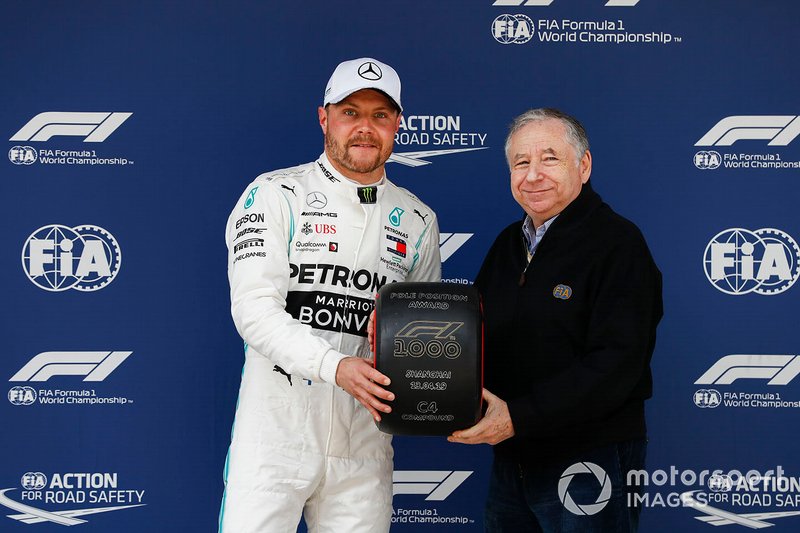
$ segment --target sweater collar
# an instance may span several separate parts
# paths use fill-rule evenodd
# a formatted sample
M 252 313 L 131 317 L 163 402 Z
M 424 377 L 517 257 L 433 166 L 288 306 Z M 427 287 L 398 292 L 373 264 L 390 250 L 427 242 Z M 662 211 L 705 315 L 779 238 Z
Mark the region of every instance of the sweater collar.
M 579 194 L 559 215 L 552 221 L 552 230 L 568 228 L 580 223 L 584 218 L 602 204 L 602 198 L 594 191 L 589 182 L 583 185 Z M 523 216 L 523 224 L 525 218 Z

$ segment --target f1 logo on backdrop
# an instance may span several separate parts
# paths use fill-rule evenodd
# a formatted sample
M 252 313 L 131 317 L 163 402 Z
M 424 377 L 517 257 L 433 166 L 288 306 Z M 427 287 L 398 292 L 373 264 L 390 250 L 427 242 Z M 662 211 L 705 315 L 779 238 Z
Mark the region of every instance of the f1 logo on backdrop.
M 736 354 L 722 357 L 697 380 L 694 384 L 703 385 L 729 385 L 739 379 L 754 379 L 769 380 L 766 385 L 788 385 L 800 372 L 800 356 L 794 355 L 768 355 Z
M 444 263 L 449 258 L 469 240 L 474 234 L 472 233 L 440 233 L 440 248 L 441 262 Z
M 426 501 L 442 501 L 449 497 L 474 471 L 393 471 L 393 495 L 404 494 L 426 495 Z
M 8 140 L 22 142 L 30 141 L 39 142 L 48 141 L 52 136 L 72 136 L 85 137 L 83 142 L 102 142 L 133 114 L 131 112 L 44 112 L 35 116 Z
M 66 352 L 51 351 L 40 353 L 34 357 L 8 380 L 12 382 L 43 382 L 54 376 L 84 376 L 83 382 L 98 382 L 103 381 L 123 362 L 133 353 L 128 351 Z
M 769 140 L 768 146 L 786 146 L 794 140 L 800 133 L 800 116 L 790 115 L 767 115 L 761 116 L 755 115 L 730 116 L 722 119 L 694 144 L 697 146 L 730 146 L 740 140 Z
M 548 6 L 554 2 L 554 0 L 497 0 L 491 5 L 498 6 Z M 632 7 L 639 3 L 640 0 L 609 0 L 603 5 L 610 7 Z
M 723 231 L 714 236 L 706 247 L 703 263 L 707 279 L 719 290 L 727 294 L 736 295 L 746 294 L 752 292 L 763 295 L 774 295 L 788 290 L 795 282 L 800 274 L 800 250 L 796 241 L 785 232 L 770 227 L 753 231 L 740 228 L 732 228 Z
M 97 226 L 89 225 L 71 227 L 54 224 L 41 227 L 32 233 L 25 242 L 22 253 L 23 268 L 30 281 L 44 290 L 57 292 L 74 288 L 80 291 L 94 291 L 103 288 L 115 278 L 121 266 L 121 251 L 118 243 L 111 233 Z

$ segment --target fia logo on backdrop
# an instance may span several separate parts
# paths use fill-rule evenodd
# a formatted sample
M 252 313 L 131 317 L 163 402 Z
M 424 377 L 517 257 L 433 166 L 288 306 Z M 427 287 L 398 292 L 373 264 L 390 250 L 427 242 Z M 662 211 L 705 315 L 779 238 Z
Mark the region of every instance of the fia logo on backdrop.
M 99 226 L 85 225 L 73 227 L 54 224 L 41 227 L 32 233 L 25 241 L 22 252 L 22 265 L 25 273 L 32 283 L 43 290 L 58 292 L 73 289 L 86 292 L 99 290 L 108 285 L 119 273 L 122 256 L 120 246 L 112 234 Z
M 772 228 L 764 228 L 753 231 L 741 228 L 732 228 L 721 231 L 711 239 L 704 252 L 703 265 L 707 279 L 720 291 L 732 295 L 741 295 L 751 293 L 763 295 L 774 295 L 782 293 L 792 287 L 800 274 L 800 250 L 796 241 L 788 233 Z
M 663 30 L 663 27 L 641 28 L 639 24 L 629 26 L 628 22 L 608 12 L 608 17 L 599 20 L 586 18 L 580 19 L 557 18 L 544 9 L 554 3 L 554 0 L 497 0 L 491 5 L 510 7 L 535 7 L 540 9 L 512 14 L 506 13 L 496 16 L 491 24 L 490 32 L 495 41 L 503 45 L 555 45 L 600 46 L 607 47 L 609 43 L 619 46 L 674 45 L 683 42 L 683 37 Z M 604 5 L 608 7 L 631 7 L 637 4 L 639 0 L 608 0 Z
M 526 15 L 522 14 L 504 14 L 495 18 L 492 24 L 492 35 L 496 41 L 502 44 L 524 44 L 528 42 L 533 38 L 535 31 L 535 25 L 532 19 Z

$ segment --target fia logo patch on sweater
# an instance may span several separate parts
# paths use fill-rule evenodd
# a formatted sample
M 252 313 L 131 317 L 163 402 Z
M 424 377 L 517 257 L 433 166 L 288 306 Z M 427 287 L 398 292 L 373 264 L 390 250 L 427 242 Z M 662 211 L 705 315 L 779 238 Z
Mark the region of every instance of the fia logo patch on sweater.
M 571 287 L 567 285 L 563 284 L 558 284 L 553 290 L 553 296 L 559 299 L 567 300 L 571 297 L 573 292 Z

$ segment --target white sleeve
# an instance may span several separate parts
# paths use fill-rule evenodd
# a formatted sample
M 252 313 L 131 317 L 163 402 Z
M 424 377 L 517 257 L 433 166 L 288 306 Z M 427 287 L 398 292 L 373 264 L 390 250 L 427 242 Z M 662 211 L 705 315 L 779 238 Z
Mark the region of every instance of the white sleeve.
M 439 235 L 438 220 L 435 214 L 433 214 L 432 220 L 421 237 L 420 243 L 416 246 L 418 255 L 408 276 L 405 281 L 418 281 L 441 282 L 441 260 L 439 242 Z
M 228 273 L 231 295 L 231 311 L 234 323 L 243 340 L 254 350 L 279 366 L 287 373 L 314 381 L 325 381 L 335 385 L 335 374 L 339 361 L 346 356 L 334 350 L 328 342 L 315 334 L 310 326 L 300 323 L 285 310 L 290 274 L 288 252 L 294 230 L 295 218 L 292 203 L 274 184 L 262 181 L 251 184 L 239 200 L 228 221 L 226 232 L 226 241 L 228 248 Z

